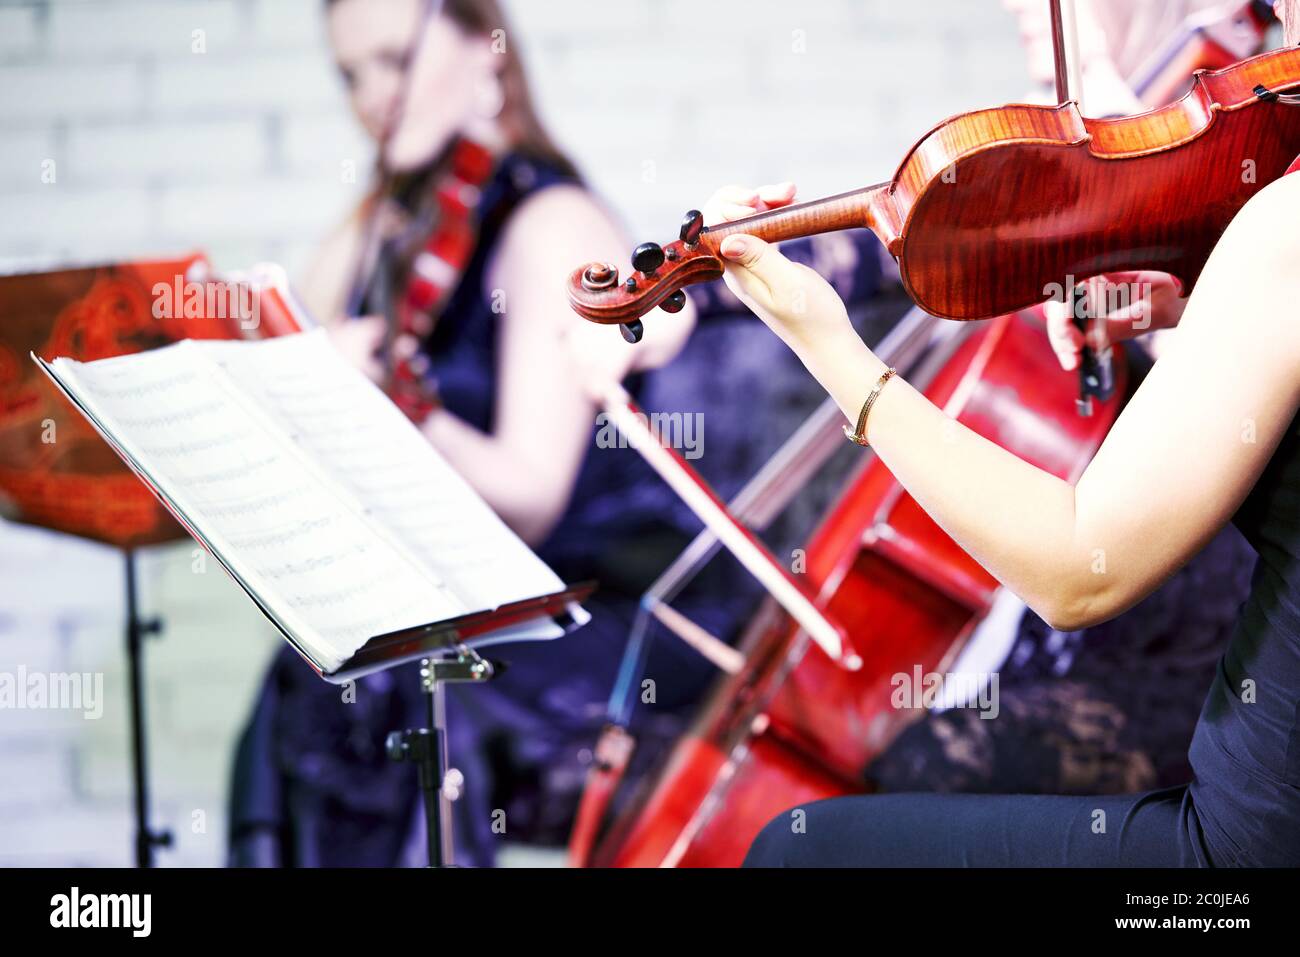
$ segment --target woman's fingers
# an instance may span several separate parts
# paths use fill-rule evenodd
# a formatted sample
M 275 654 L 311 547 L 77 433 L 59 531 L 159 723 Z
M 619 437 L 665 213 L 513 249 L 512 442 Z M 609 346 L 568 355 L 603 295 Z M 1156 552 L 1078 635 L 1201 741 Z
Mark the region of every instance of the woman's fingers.
M 765 281 L 775 278 L 775 274 L 784 258 L 766 242 L 755 237 L 742 234 L 736 234 L 725 238 L 720 246 L 720 251 L 724 259 L 747 270 Z
M 799 283 L 793 264 L 773 245 L 750 235 L 736 234 L 725 238 L 718 249 L 727 265 L 726 274 L 728 283 L 741 299 L 751 306 L 757 305 L 768 311 L 793 298 Z
M 1064 303 L 1050 301 L 1043 305 L 1049 342 L 1063 368 L 1068 371 L 1078 368 L 1079 356 L 1085 341 L 1083 333 L 1074 325 L 1069 307 Z
M 731 184 L 721 188 L 714 194 L 716 199 L 744 204 L 750 204 L 758 199 L 758 191 L 753 188 L 735 184 Z
M 718 222 L 728 222 L 744 218 L 748 216 L 753 215 L 760 210 L 756 207 L 743 205 L 735 203 L 725 203 L 719 207 L 720 218 Z
M 385 334 L 386 324 L 382 317 L 368 316 L 352 319 L 341 320 L 329 326 L 327 331 L 334 346 L 348 361 L 374 381 L 381 379 L 384 372 L 383 365 L 377 355 Z
M 1117 272 L 1098 276 L 1088 280 L 1087 296 L 1089 321 L 1086 336 L 1073 322 L 1074 303 L 1048 302 L 1043 305 L 1049 341 L 1063 368 L 1070 371 L 1078 367 L 1080 354 L 1085 343 L 1099 354 L 1115 342 L 1130 339 L 1155 329 L 1167 328 L 1178 323 L 1187 301 L 1180 297 L 1181 282 L 1167 273 L 1145 270 Z
M 716 191 L 703 208 L 706 225 L 711 225 L 750 214 L 753 210 L 753 206 L 759 202 L 757 191 L 742 186 L 730 185 Z M 744 213 L 737 213 L 740 208 L 748 211 Z
M 757 189 L 759 200 L 768 208 L 775 208 L 789 204 L 794 198 L 796 191 L 795 183 L 787 181 L 782 183 L 762 186 Z
M 732 185 L 721 188 L 712 196 L 703 209 L 706 225 L 732 221 L 790 204 L 796 193 L 796 186 L 791 181 L 754 188 Z

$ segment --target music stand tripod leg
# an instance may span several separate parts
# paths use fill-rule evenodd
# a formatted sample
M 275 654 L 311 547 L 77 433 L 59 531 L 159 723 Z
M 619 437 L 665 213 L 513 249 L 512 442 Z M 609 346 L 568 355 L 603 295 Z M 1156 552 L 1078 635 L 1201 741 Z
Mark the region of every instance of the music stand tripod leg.
M 162 631 L 161 618 L 142 619 L 139 613 L 136 575 L 135 552 L 128 548 L 125 552 L 126 590 L 126 628 L 134 793 L 135 837 L 134 845 L 136 866 L 144 869 L 154 865 L 154 848 L 172 845 L 172 833 L 166 830 L 153 831 L 150 822 L 143 668 L 143 646 L 145 637 L 157 635 Z
M 425 706 L 426 727 L 391 732 L 387 739 L 387 752 L 393 760 L 410 760 L 416 763 L 425 814 L 429 867 L 455 866 L 452 854 L 443 850 L 451 843 L 452 830 L 450 818 L 445 817 L 443 795 L 447 761 L 443 695 L 445 682 L 485 682 L 497 674 L 497 667 L 466 646 L 459 646 L 449 655 L 421 659 L 420 677 Z

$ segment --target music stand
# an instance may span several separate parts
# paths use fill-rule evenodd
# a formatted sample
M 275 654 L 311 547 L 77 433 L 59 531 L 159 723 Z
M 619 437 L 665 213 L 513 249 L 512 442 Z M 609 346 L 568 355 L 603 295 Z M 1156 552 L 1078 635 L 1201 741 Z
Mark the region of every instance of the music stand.
M 444 784 L 447 771 L 445 708 L 442 687 L 445 683 L 480 683 L 488 681 L 496 675 L 498 667 L 463 644 L 451 654 L 422 659 L 420 671 L 421 688 L 425 699 L 427 727 L 390 732 L 386 742 L 388 755 L 396 761 L 410 760 L 416 763 L 424 810 L 429 867 L 455 866 L 451 819 L 447 812 Z
M 429 867 L 454 866 L 454 840 L 445 787 L 447 768 L 446 724 L 444 686 L 449 683 L 483 683 L 499 675 L 506 665 L 482 657 L 469 643 L 501 630 L 547 617 L 566 634 L 584 624 L 587 619 L 579 605 L 595 591 L 595 582 L 580 582 L 557 592 L 470 614 L 436 625 L 420 626 L 370 640 L 341 670 L 321 677 L 336 684 L 419 659 L 421 691 L 424 696 L 425 726 L 390 732 L 386 740 L 386 750 L 391 760 L 415 762 L 424 810 Z
M 135 824 L 136 828 L 134 845 L 136 866 L 144 869 L 154 865 L 154 848 L 172 847 L 174 834 L 168 829 L 154 830 L 150 822 L 143 658 L 144 638 L 160 636 L 163 629 L 162 619 L 157 616 L 142 619 L 139 610 L 134 549 L 124 549 L 125 565 L 126 616 L 126 633 L 133 774 Z

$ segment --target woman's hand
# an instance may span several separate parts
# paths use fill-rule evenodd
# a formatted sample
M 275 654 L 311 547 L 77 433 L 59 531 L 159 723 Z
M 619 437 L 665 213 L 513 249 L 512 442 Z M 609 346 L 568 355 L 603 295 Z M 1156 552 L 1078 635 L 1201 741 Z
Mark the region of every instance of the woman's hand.
M 384 377 L 384 367 L 379 355 L 385 332 L 385 320 L 377 315 L 338 320 L 327 327 L 327 332 L 334 347 L 349 363 L 361 371 L 374 382 L 380 383 Z
M 725 267 L 724 280 L 733 293 L 780 337 L 797 351 L 814 344 L 822 344 L 848 334 L 856 338 L 843 303 L 831 285 L 810 267 L 790 262 L 772 245 L 747 234 L 725 237 L 720 248 Z M 796 195 L 793 182 L 750 189 L 738 186 L 725 187 L 714 194 L 704 208 L 705 222 L 710 225 L 736 220 L 767 210 L 789 205 Z
M 1180 282 L 1168 273 L 1152 271 L 1111 273 L 1092 280 L 1097 298 L 1103 301 L 1103 307 L 1095 321 L 1090 321 L 1087 343 L 1097 353 L 1103 352 L 1111 343 L 1126 340 L 1157 330 L 1171 328 L 1178 324 L 1188 300 L 1182 297 Z M 1049 340 L 1064 370 L 1072 370 L 1078 367 L 1085 336 L 1072 321 L 1071 310 L 1065 303 L 1051 301 L 1044 308 Z

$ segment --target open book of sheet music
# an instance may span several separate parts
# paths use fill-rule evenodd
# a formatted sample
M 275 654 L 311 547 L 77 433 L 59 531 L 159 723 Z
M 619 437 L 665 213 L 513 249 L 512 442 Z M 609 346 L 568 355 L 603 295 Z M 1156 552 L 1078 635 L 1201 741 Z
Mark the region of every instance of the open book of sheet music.
M 327 679 L 341 680 L 452 644 L 556 637 L 588 616 L 575 602 L 590 589 L 570 590 L 489 508 L 379 389 L 337 355 L 321 330 L 255 342 L 188 340 L 149 352 L 83 363 L 64 358 L 38 362 L 107 440 L 233 577 L 304 657 Z

